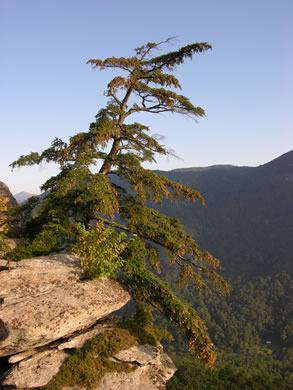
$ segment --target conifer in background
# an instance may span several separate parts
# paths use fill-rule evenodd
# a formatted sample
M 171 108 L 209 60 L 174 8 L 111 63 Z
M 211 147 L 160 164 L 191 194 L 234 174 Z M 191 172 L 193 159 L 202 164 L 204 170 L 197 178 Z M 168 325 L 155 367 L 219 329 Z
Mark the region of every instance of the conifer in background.
M 105 94 L 108 98 L 107 105 L 99 111 L 94 122 L 90 124 L 88 131 L 75 134 L 67 143 L 56 137 L 49 148 L 40 153 L 33 153 L 21 157 L 10 165 L 14 167 L 51 162 L 58 164 L 60 169 L 59 175 L 50 178 L 41 188 L 47 195 L 41 199 L 34 197 L 16 211 L 15 217 L 24 224 L 27 243 L 14 257 L 50 253 L 66 247 L 80 256 L 87 275 L 96 277 L 108 275 L 119 269 L 118 276 L 139 303 L 156 309 L 162 313 L 184 332 L 191 350 L 197 358 L 211 366 L 215 359 L 215 353 L 203 322 L 192 308 L 174 295 L 170 288 L 158 276 L 160 271 L 159 248 L 165 248 L 171 264 L 180 269 L 179 282 L 187 286 L 193 286 L 200 294 L 203 289 L 211 292 L 213 287 L 221 294 L 229 294 L 229 286 L 214 270 L 220 268 L 219 261 L 207 252 L 202 252 L 176 219 L 167 217 L 149 206 L 151 202 L 160 203 L 164 198 L 170 200 L 181 198 L 187 201 L 200 201 L 204 206 L 204 200 L 198 192 L 142 167 L 143 162 L 155 162 L 156 155 L 167 155 L 168 151 L 156 137 L 150 135 L 148 126 L 137 122 L 131 122 L 132 115 L 140 113 L 176 113 L 193 118 L 204 117 L 204 109 L 193 105 L 188 98 L 174 91 L 182 89 L 174 74 L 175 68 L 194 55 L 212 49 L 208 43 L 195 43 L 166 54 L 154 56 L 154 51 L 167 42 L 149 43 L 136 49 L 134 57 L 124 58 L 91 59 L 87 62 L 94 68 L 119 70 L 119 74 L 109 82 Z

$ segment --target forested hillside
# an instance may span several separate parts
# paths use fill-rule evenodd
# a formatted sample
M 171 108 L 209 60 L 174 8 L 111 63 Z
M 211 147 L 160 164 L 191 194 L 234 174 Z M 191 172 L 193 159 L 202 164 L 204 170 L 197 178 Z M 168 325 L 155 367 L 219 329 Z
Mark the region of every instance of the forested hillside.
M 176 204 L 164 201 L 163 210 L 166 214 L 178 218 L 200 245 L 201 249 L 211 251 L 214 256 L 220 258 L 226 276 L 238 277 L 252 279 L 258 276 L 274 275 L 279 272 L 286 272 L 293 276 L 293 160 L 293 150 L 270 162 L 256 168 L 225 166 L 216 166 L 202 169 L 198 168 L 182 169 L 167 172 L 159 171 L 171 179 L 182 183 L 200 191 L 206 201 L 207 209 L 198 204 L 180 202 Z
M 186 299 L 206 322 L 209 333 L 219 352 L 214 372 L 210 373 L 203 368 L 194 364 L 188 357 L 182 337 L 173 329 L 174 341 L 168 344 L 169 351 L 180 355 L 176 362 L 180 369 L 168 385 L 168 389 L 269 389 L 293 389 L 293 203 L 293 150 L 272 161 L 256 168 L 227 166 L 181 169 L 161 173 L 171 179 L 182 183 L 200 191 L 206 201 L 207 209 L 198 204 L 179 202 L 177 204 L 164 202 L 162 207 L 165 213 L 180 220 L 189 233 L 196 239 L 203 251 L 207 249 L 220 260 L 224 268 L 223 273 L 228 279 L 233 289 L 230 297 L 220 298 L 215 295 L 201 297 L 183 288 L 177 288 L 177 293 Z M 174 286 L 174 273 L 166 271 L 163 276 Z

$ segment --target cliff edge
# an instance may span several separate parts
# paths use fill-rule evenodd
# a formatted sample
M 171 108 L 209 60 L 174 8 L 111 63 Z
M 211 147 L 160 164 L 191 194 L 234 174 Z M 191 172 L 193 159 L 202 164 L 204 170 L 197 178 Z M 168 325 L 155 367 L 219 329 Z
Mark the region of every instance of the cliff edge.
M 48 256 L 22 260 L 16 263 L 12 263 L 10 271 L 5 269 L 0 272 L 0 356 L 2 371 L 0 375 L 1 388 L 8 386 L 18 389 L 24 388 L 65 389 L 88 389 L 105 390 L 115 388 L 123 390 L 154 389 L 164 389 L 166 383 L 172 376 L 176 369 L 170 358 L 164 353 L 160 344 L 154 345 L 140 344 L 140 338 L 116 318 L 109 315 L 124 306 L 131 298 L 123 286 L 113 279 L 107 278 L 92 280 L 85 280 L 79 259 L 75 256 L 66 253 Z M 6 261 L 0 261 L 0 266 L 5 267 Z

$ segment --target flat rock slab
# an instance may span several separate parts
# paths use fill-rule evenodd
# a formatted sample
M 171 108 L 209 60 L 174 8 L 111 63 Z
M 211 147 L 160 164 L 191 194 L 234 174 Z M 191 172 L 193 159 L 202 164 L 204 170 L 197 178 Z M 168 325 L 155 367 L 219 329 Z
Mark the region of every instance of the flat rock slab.
M 94 390 L 161 390 L 165 389 L 167 381 L 174 375 L 176 368 L 171 359 L 163 351 L 162 346 L 156 347 L 148 345 L 143 345 L 139 346 L 135 346 L 117 353 L 112 359 L 128 363 L 136 368 L 134 371 L 126 373 L 124 372 L 117 373 L 117 372 L 106 374 L 98 385 Z M 15 388 L 25 388 L 27 389 L 44 386 L 57 374 L 62 364 L 68 356 L 66 352 L 54 348 L 37 353 L 31 357 L 22 361 L 14 365 L 1 384 L 5 386 L 12 386 Z M 76 386 L 64 386 L 61 390 L 86 390 L 84 387 Z M 100 331 L 105 331 L 105 327 L 101 327 Z
M 154 347 L 149 345 L 142 345 L 138 346 L 134 346 L 126 350 L 121 351 L 114 356 L 115 359 L 125 362 L 129 362 L 131 363 L 136 362 L 141 366 L 149 364 L 161 364 L 161 356 L 162 348 L 158 347 Z
M 46 256 L 35 258 L 22 260 L 18 262 L 13 262 L 13 269 L 0 272 L 0 298 L 6 301 L 16 301 L 22 298 L 24 299 L 28 296 L 36 296 L 52 290 L 55 286 L 61 287 L 80 280 L 81 276 L 83 275 L 83 271 L 80 265 L 80 260 L 76 256 L 65 254 L 58 254 L 56 255 Z M 5 260 L 5 265 L 7 264 L 7 260 Z
M 152 390 L 165 390 L 167 381 L 174 375 L 176 368 L 170 357 L 162 352 L 162 346 L 156 347 L 146 345 L 141 346 L 136 346 L 124 351 L 119 352 L 114 358 L 118 359 L 118 360 L 136 364 L 137 366 L 136 370 L 129 373 L 117 372 L 106 374 L 95 390 L 112 390 L 116 389 L 123 390 L 141 390 L 145 389 Z
M 127 362 L 137 368 L 133 371 L 128 373 L 122 372 L 115 372 L 106 374 L 96 387 L 94 387 L 94 390 L 162 390 L 166 389 L 166 382 L 174 375 L 176 368 L 169 356 L 162 352 L 163 349 L 161 345 L 157 347 L 145 345 L 131 347 L 130 349 L 122 351 L 117 354 L 113 358 L 120 361 Z M 77 386 L 64 386 L 61 390 L 86 390 L 85 388 Z
M 29 359 L 21 361 L 19 364 L 14 366 L 11 371 L 6 377 L 2 383 L 3 385 L 8 386 L 12 386 L 16 388 L 31 388 L 43 386 L 47 384 L 58 372 L 61 366 L 64 361 L 68 356 L 64 351 L 50 350 L 49 350 L 36 354 Z
M 78 348 L 82 347 L 87 340 L 97 335 L 105 332 L 113 328 L 115 321 L 109 320 L 98 324 L 91 329 L 75 337 L 70 338 L 69 342 L 62 343 L 55 348 L 51 348 L 43 351 L 30 350 L 20 354 L 12 356 L 9 360 L 9 363 L 16 363 L 9 371 L 2 383 L 7 386 L 12 386 L 18 388 L 27 388 L 27 389 L 46 385 L 58 372 L 64 361 L 69 355 L 63 349 Z M 77 385 L 76 389 L 81 390 Z
M 108 321 L 103 324 L 98 324 L 89 330 L 84 332 L 83 333 L 76 336 L 70 337 L 67 341 L 62 343 L 58 345 L 57 349 L 60 350 L 67 349 L 80 348 L 84 345 L 86 341 L 98 335 L 106 332 L 114 328 L 114 322 Z
M 99 384 L 95 388 L 95 390 L 161 390 L 165 389 L 167 381 L 174 375 L 176 368 L 171 359 L 163 351 L 162 346 L 156 347 L 148 345 L 142 345 L 140 346 L 135 346 L 117 353 L 111 360 L 126 362 L 135 367 L 135 370 L 127 373 L 123 372 L 118 373 L 116 372 L 106 374 Z M 27 389 L 44 386 L 57 374 L 62 364 L 68 356 L 66 352 L 54 348 L 37 353 L 31 357 L 20 362 L 14 365 L 3 381 L 1 385 L 17 388 L 25 388 Z M 84 387 L 76 386 L 64 386 L 61 390 L 86 390 Z M 103 325 L 100 330 L 105 332 L 105 328 Z
M 129 293 L 116 281 L 106 278 L 89 281 L 83 281 L 79 280 L 82 273 L 78 259 L 70 255 L 63 254 L 40 258 L 22 260 L 14 270 L 0 272 L 0 356 L 7 356 L 48 344 L 60 338 L 66 338 L 76 331 L 88 328 L 102 318 L 119 309 L 131 299 Z

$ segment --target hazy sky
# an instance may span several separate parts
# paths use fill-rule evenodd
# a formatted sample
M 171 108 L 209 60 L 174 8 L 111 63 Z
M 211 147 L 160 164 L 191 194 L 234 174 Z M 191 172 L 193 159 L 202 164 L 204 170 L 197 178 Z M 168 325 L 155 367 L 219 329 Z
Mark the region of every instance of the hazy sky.
M 207 115 L 196 123 L 176 115 L 151 115 L 140 117 L 139 121 L 151 127 L 151 133 L 160 133 L 167 137 L 165 142 L 182 160 L 160 158 L 153 168 L 167 170 L 179 167 L 202 166 L 225 164 L 256 166 L 268 162 L 293 148 L 293 0 L 150 0 L 146 1 L 128 0 L 0 0 L 0 39 L 1 45 L 0 78 L 1 180 L 7 184 L 13 193 L 24 191 L 38 193 L 38 187 L 57 170 L 52 167 L 25 167 L 11 171 L 9 164 L 21 155 L 47 148 L 55 136 L 65 140 L 76 132 L 85 131 L 97 112 L 106 102 L 103 92 L 113 73 L 94 71 L 85 62 L 91 58 L 106 58 L 112 56 L 130 56 L 134 54 L 133 49 L 147 42 L 158 42 L 170 37 L 177 37 L 165 50 L 172 51 L 190 43 L 206 41 L 213 45 L 213 50 L 196 56 L 179 68 L 176 74 L 182 85 L 184 95 L 190 98 L 192 103 L 205 109 Z

